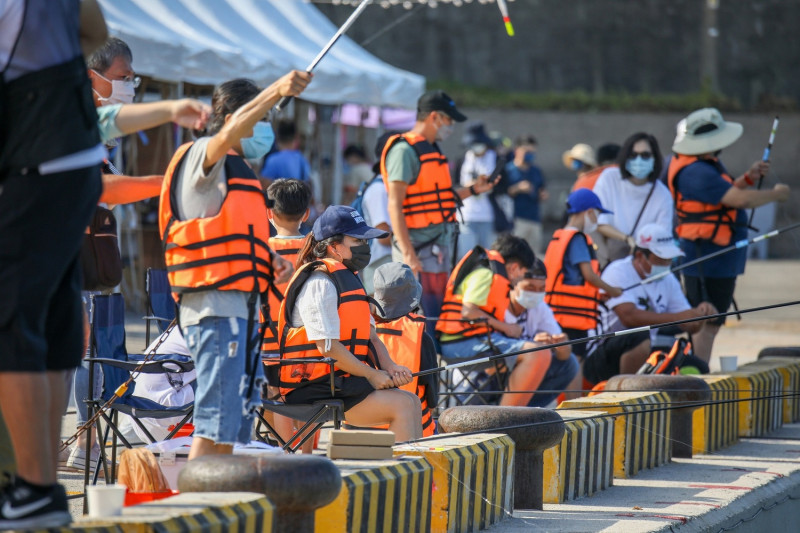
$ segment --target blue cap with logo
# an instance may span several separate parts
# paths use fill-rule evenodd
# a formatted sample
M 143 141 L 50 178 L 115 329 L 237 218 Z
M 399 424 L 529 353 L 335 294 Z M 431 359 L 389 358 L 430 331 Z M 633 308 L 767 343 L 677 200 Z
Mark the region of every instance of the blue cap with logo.
M 318 219 L 314 223 L 312 230 L 315 240 L 320 241 L 327 239 L 338 234 L 342 234 L 356 238 L 365 239 L 383 238 L 389 236 L 388 232 L 372 227 L 367 225 L 361 214 L 355 209 L 349 206 L 337 205 L 333 205 L 328 207 Z
M 574 190 L 567 198 L 567 214 L 581 213 L 590 209 L 596 209 L 601 213 L 613 213 L 603 207 L 599 198 L 593 191 L 585 188 Z

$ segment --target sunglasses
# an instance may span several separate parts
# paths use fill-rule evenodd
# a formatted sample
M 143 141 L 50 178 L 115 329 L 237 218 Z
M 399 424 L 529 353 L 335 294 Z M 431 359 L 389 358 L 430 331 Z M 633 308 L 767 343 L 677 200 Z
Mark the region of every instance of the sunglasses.
M 652 158 L 653 157 L 653 153 L 649 151 L 644 151 L 642 152 L 632 152 L 629 157 L 629 159 L 635 159 L 636 157 L 640 157 L 644 160 L 648 160 Z

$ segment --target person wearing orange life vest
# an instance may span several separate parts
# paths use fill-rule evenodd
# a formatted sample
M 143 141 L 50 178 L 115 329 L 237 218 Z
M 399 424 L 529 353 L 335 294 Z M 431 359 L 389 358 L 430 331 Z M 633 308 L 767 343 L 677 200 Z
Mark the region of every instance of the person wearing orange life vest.
M 451 258 L 455 244 L 455 215 L 461 199 L 489 191 L 495 185 L 484 175 L 478 176 L 474 182 L 454 191 L 446 157 L 441 152 L 437 143 L 450 135 L 454 122 L 462 122 L 467 119 L 456 107 L 454 102 L 444 91 L 434 90 L 422 94 L 417 103 L 417 121 L 410 131 L 388 139 L 381 156 L 381 171 L 388 194 L 388 207 L 393 237 L 392 259 L 409 265 L 419 277 L 423 288 L 422 307 L 427 316 L 438 316 L 448 276 L 452 267 Z
M 765 176 L 769 169 L 769 162 L 757 161 L 743 176 L 733 179 L 718 158 L 719 153 L 737 140 L 743 132 L 742 124 L 724 121 L 719 111 L 713 108 L 705 108 L 693 112 L 680 122 L 672 149 L 675 154 L 671 160 L 668 171 L 668 184 L 674 200 L 678 219 L 676 231 L 687 262 L 702 257 L 747 238 L 747 210 L 775 201 L 785 201 L 791 193 L 787 185 L 777 184 L 770 190 L 746 190 Z M 732 301 L 737 276 L 743 273 L 748 249 L 743 247 L 683 270 L 683 274 L 688 300 L 693 307 L 707 300 L 721 313 L 727 312 Z M 694 353 L 708 363 L 715 337 L 725 318 L 705 321 L 699 332 L 693 336 Z
M 523 239 L 509 235 L 502 235 L 494 244 L 492 250 L 487 251 L 480 247 L 476 247 L 462 258 L 449 278 L 441 314 L 436 326 L 443 357 L 450 361 L 474 357 L 491 350 L 501 353 L 533 348 L 539 344 L 520 339 L 523 329 L 520 325 L 505 323 L 505 314 L 509 304 L 509 293 L 525 276 L 534 263 L 535 256 L 528 243 Z M 502 359 L 511 372 L 508 383 L 508 391 L 531 391 L 538 388 L 550 364 L 550 352 L 538 351 Z M 527 406 L 533 394 L 515 392 L 502 395 L 501 405 Z M 468 323 L 471 319 L 486 319 L 486 322 Z
M 400 364 L 407 367 L 413 372 L 435 368 L 437 364 L 437 355 L 434 341 L 425 330 L 426 318 L 416 313 L 420 304 L 422 289 L 410 268 L 402 263 L 390 262 L 378 267 L 373 275 L 374 299 L 376 304 L 373 311 L 378 337 L 384 344 L 391 357 Z M 414 377 L 411 382 L 400 388 L 419 396 L 422 412 L 422 435 L 427 438 L 436 432 L 431 410 L 436 407 L 438 378 L 437 374 L 429 374 L 424 376 Z
M 598 213 L 609 213 L 603 207 L 597 195 L 588 189 L 578 189 L 570 194 L 566 202 L 568 218 L 566 226 L 555 232 L 545 254 L 544 262 L 548 273 L 545 300 L 550 307 L 556 319 L 570 340 L 585 338 L 588 331 L 596 326 L 598 317 L 599 289 L 603 290 L 608 296 L 615 297 L 623 293 L 619 287 L 612 287 L 601 279 L 591 239 L 588 234 L 596 230 Z M 573 352 L 582 360 L 586 352 L 585 344 L 578 343 L 573 346 Z
M 305 182 L 295 179 L 277 179 L 271 183 L 267 189 L 268 207 L 267 211 L 270 221 L 276 232 L 268 241 L 270 248 L 280 257 L 294 265 L 305 238 L 301 233 L 300 225 L 308 219 L 311 200 L 311 189 Z M 275 284 L 268 292 L 268 306 L 266 310 L 270 315 L 265 317 L 263 311 L 261 317 L 263 330 L 262 355 L 266 364 L 265 371 L 268 384 L 268 398 L 279 396 L 279 379 L 277 373 L 277 366 L 269 364 L 268 359 L 279 358 L 277 327 L 279 311 L 288 282 Z M 284 416 L 266 411 L 263 414 L 285 441 L 291 437 L 298 423 Z M 309 439 L 302 446 L 303 453 L 312 453 L 313 440 Z
M 312 75 L 294 70 L 261 91 L 249 80 L 239 79 L 226 82 L 215 89 L 212 99 L 212 116 L 207 127 L 207 135 L 178 149 L 167 170 L 160 198 L 159 223 L 170 284 L 179 306 L 178 318 L 196 365 L 197 377 L 194 418 L 195 431 L 189 458 L 212 454 L 230 454 L 235 442 L 249 442 L 253 425 L 251 408 L 258 400 L 263 372 L 258 360 L 257 340 L 254 325 L 259 293 L 266 292 L 271 282 L 283 282 L 291 273 L 291 264 L 273 254 L 267 245 L 269 226 L 265 197 L 259 181 L 244 159 L 262 157 L 272 145 L 271 127 L 263 119 L 281 97 L 299 95 L 310 81 Z
M 330 206 L 315 222 L 298 257 L 298 268 L 288 286 L 280 311 L 278 328 L 281 358 L 294 359 L 328 357 L 336 361 L 334 369 L 334 398 L 343 400 L 346 423 L 357 426 L 389 425 L 398 442 L 419 438 L 422 433 L 420 400 L 415 394 L 395 388 L 411 383 L 412 377 L 409 369 L 394 362 L 376 333 L 366 293 L 356 273 L 370 262 L 368 239 L 385 237 L 387 232 L 368 226 L 356 209 L 345 206 Z M 330 368 L 327 364 L 310 362 L 306 364 L 282 366 L 280 372 L 280 388 L 287 404 L 308 403 L 331 398 Z

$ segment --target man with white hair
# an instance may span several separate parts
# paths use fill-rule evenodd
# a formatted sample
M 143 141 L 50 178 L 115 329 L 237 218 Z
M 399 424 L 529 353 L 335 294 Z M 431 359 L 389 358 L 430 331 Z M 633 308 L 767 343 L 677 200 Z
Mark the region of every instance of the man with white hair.
M 673 274 L 664 272 L 669 270 L 673 259 L 685 255 L 676 244 L 668 228 L 652 223 L 644 226 L 637 232 L 634 254 L 610 263 L 601 276 L 604 281 L 613 286 L 626 287 L 621 296 L 610 298 L 601 309 L 600 333 L 609 333 L 637 327 L 706 316 L 718 312 L 710 302 L 702 302 L 693 309 L 681 291 L 680 284 Z M 636 373 L 648 358 L 656 331 L 644 331 L 590 342 L 583 370 L 585 378 L 594 383 L 606 380 L 615 375 Z M 680 325 L 681 330 L 696 334 L 705 321 L 698 321 Z M 642 284 L 646 278 L 659 275 L 663 277 Z
M 768 162 L 758 161 L 744 174 L 734 179 L 718 159 L 719 153 L 732 144 L 743 134 L 742 124 L 724 121 L 718 109 L 704 108 L 693 112 L 680 122 L 672 149 L 675 154 L 670 161 L 668 172 L 668 185 L 675 202 L 678 221 L 675 229 L 687 261 L 710 254 L 748 237 L 747 210 L 775 201 L 786 201 L 789 197 L 789 187 L 778 183 L 770 190 L 746 190 L 767 174 L 769 167 Z M 732 302 L 737 276 L 743 273 L 748 249 L 743 247 L 683 270 L 683 277 L 689 302 L 696 305 L 702 301 L 709 301 L 721 312 L 726 312 Z M 705 322 L 701 330 L 693 337 L 695 353 L 707 362 L 710 358 L 714 339 L 725 317 Z

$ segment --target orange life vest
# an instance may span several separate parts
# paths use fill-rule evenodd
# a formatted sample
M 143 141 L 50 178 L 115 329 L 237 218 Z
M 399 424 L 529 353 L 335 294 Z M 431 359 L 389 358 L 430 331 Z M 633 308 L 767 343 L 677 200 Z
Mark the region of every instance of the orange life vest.
M 252 170 L 240 156 L 226 154 L 224 165 L 227 183 L 227 193 L 218 214 L 208 217 L 183 220 L 175 210 L 176 190 L 174 180 L 192 143 L 187 143 L 180 147 L 173 157 L 165 174 L 160 197 L 159 224 L 169 279 L 174 298 L 178 301 L 181 294 L 211 290 L 231 290 L 264 293 L 274 278 L 270 250 L 268 246 L 269 226 L 265 197 L 261 185 Z
M 548 273 L 546 282 L 545 295 L 545 301 L 550 307 L 557 321 L 562 328 L 588 330 L 596 327 L 599 316 L 598 303 L 598 289 L 585 280 L 582 285 L 568 285 L 564 283 L 564 261 L 569 243 L 579 234 L 585 238 L 591 254 L 591 266 L 594 272 L 599 273 L 599 265 L 594 255 L 591 238 L 575 229 L 558 229 L 554 233 L 546 251 L 544 261 Z
M 676 232 L 679 237 L 692 241 L 701 240 L 708 240 L 719 246 L 727 246 L 731 244 L 737 217 L 737 209 L 728 207 L 721 204 L 710 204 L 695 200 L 686 199 L 678 190 L 677 179 L 681 170 L 698 161 L 702 161 L 714 166 L 722 178 L 733 185 L 734 179 L 724 171 L 716 158 L 711 160 L 685 155 L 675 154 L 671 159 L 668 171 L 668 185 L 674 199 L 678 221 Z
M 574 191 L 583 188 L 593 190 L 594 187 L 601 173 L 608 168 L 617 166 L 616 163 L 595 168 L 579 176 L 570 191 Z
M 380 167 L 385 187 L 389 190 L 389 183 L 386 165 L 386 157 L 391 147 L 400 142 L 405 142 L 414 148 L 420 162 L 419 173 L 413 182 L 408 185 L 402 207 L 407 227 L 411 229 L 423 228 L 435 224 L 454 221 L 459 199 L 454 191 L 446 157 L 440 151 L 437 145 L 427 142 L 422 135 L 409 132 L 390 137 L 387 141 L 380 160 Z
M 386 347 L 392 359 L 396 364 L 405 366 L 415 373 L 420 371 L 422 344 L 426 323 L 425 318 L 415 314 L 409 314 L 393 321 L 380 323 L 376 325 L 377 334 Z M 420 383 L 419 377 L 414 377 L 411 382 L 399 388 L 417 395 L 420 399 L 422 407 L 422 418 L 423 436 L 433 436 L 435 427 L 433 423 L 431 409 L 428 403 L 426 386 Z
M 370 340 L 370 306 L 362 284 L 358 277 L 341 263 L 332 259 L 321 259 L 301 266 L 297 270 L 287 286 L 284 299 L 281 304 L 278 322 L 279 350 L 282 359 L 293 359 L 309 357 L 321 357 L 315 342 L 308 340 L 305 327 L 291 327 L 291 318 L 300 290 L 313 272 L 321 271 L 327 274 L 335 285 L 338 295 L 337 309 L 340 321 L 340 335 L 339 340 L 354 356 L 365 364 L 370 364 L 373 349 Z M 322 382 L 329 379 L 330 366 L 322 363 L 282 366 L 280 370 L 280 384 L 281 394 L 285 395 L 297 388 L 315 382 Z M 335 376 L 348 376 L 350 375 L 334 366 Z
M 452 272 L 447 283 L 439 320 L 436 326 L 436 330 L 439 334 L 460 335 L 464 337 L 481 336 L 489 335 L 491 328 L 484 322 L 470 324 L 462 320 L 463 295 L 455 293 L 457 289 L 468 275 L 478 268 L 490 268 L 493 274 L 490 290 L 485 304 L 479 308 L 502 322 L 509 304 L 510 283 L 507 277 L 504 260 L 500 254 L 492 249 L 488 251 L 477 245 L 463 257 Z
M 268 303 L 269 317 L 261 316 L 262 322 L 269 320 L 266 326 L 262 346 L 262 351 L 266 353 L 277 354 L 279 350 L 278 341 L 277 326 L 280 306 L 283 299 L 288 282 L 275 284 L 273 289 L 268 292 Z M 305 238 L 304 237 L 292 238 L 288 238 L 270 237 L 268 241 L 270 248 L 279 256 L 294 265 Z

